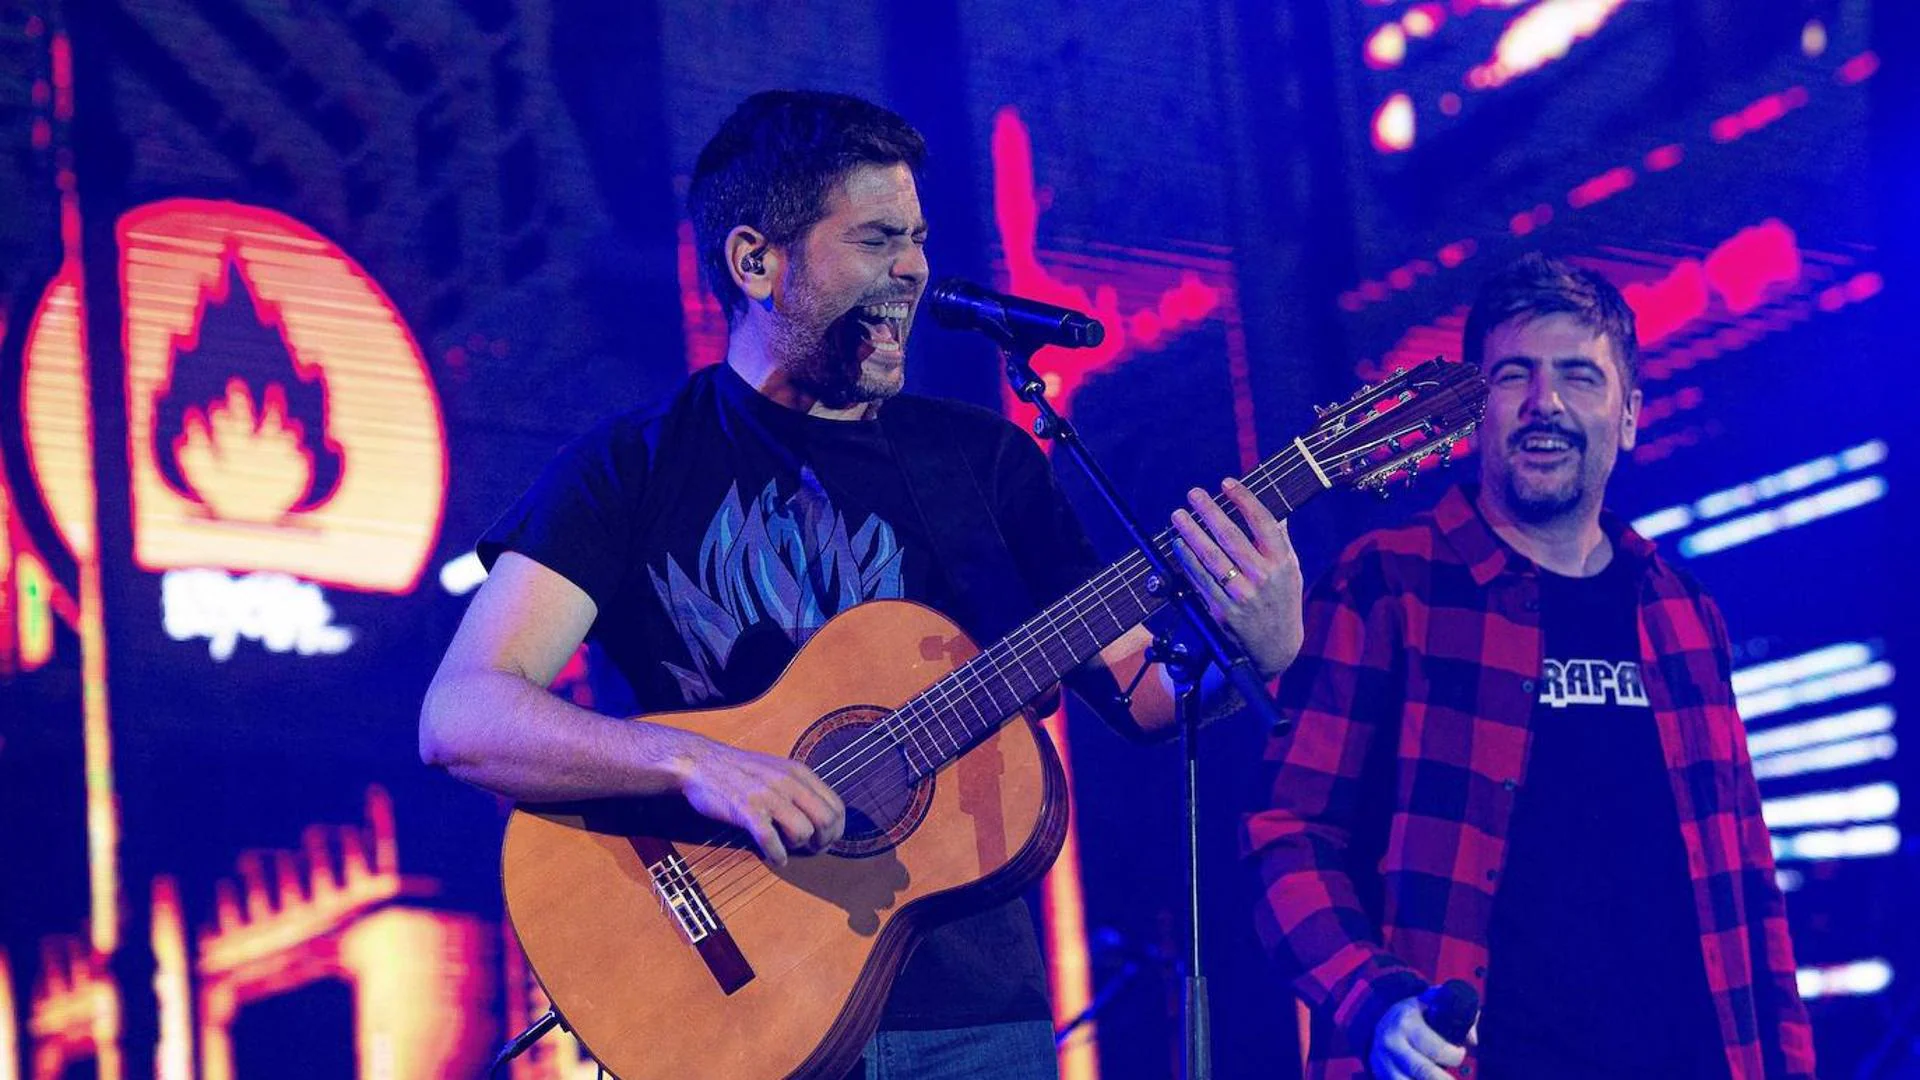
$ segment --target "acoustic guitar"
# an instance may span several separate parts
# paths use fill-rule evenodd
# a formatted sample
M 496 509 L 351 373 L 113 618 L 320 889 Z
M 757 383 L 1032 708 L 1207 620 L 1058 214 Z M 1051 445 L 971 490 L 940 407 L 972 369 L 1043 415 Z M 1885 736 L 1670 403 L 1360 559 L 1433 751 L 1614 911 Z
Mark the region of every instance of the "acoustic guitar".
M 836 616 L 811 637 L 776 684 L 757 700 L 732 707 L 646 717 L 742 748 L 802 760 L 841 796 L 848 810 L 845 836 L 829 849 L 774 869 L 761 861 L 746 834 L 698 816 L 677 796 L 515 809 L 507 826 L 502 857 L 508 918 L 540 982 L 565 1023 L 604 1067 L 623 1079 L 838 1077 L 853 1066 L 876 1027 L 891 981 L 928 928 L 1019 895 L 1048 869 L 1063 842 L 1068 798 L 1056 753 L 1025 710 L 1066 675 L 1163 605 L 1166 587 L 1138 552 L 1115 563 L 987 648 L 979 650 L 951 619 L 910 601 L 868 601 Z M 1477 370 L 1436 359 L 1319 411 L 1316 427 L 1252 471 L 1243 482 L 1279 517 L 1334 486 L 1380 489 L 1430 457 L 1448 455 L 1483 415 L 1486 390 Z M 1154 540 L 1170 559 L 1172 532 Z

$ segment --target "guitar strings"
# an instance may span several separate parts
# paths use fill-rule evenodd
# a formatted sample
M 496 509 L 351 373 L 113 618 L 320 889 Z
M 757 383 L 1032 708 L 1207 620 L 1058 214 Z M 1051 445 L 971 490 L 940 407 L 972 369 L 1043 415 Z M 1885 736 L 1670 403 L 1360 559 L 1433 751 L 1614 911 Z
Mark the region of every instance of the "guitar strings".
M 916 733 L 932 735 L 935 721 L 949 741 L 954 734 L 942 715 L 959 701 L 973 706 L 979 719 L 987 718 L 972 694 L 994 677 L 985 672 L 1017 660 L 1024 674 L 1027 659 L 1048 654 L 1042 638 L 1056 638 L 1075 655 L 1080 651 L 1059 627 L 1069 616 L 1089 630 L 1087 618 L 1096 605 L 1106 609 L 1106 618 L 1119 623 L 1104 595 L 1116 579 L 1132 578 L 1152 570 L 1137 550 L 1119 561 L 979 655 L 935 683 L 906 706 L 877 723 L 821 764 L 819 775 L 847 801 L 858 805 L 861 797 L 905 795 L 913 784 L 901 790 L 870 773 L 869 765 L 899 752 L 905 758 L 908 737 Z M 708 890 L 714 910 L 737 910 L 753 897 L 742 898 L 742 877 L 750 889 L 755 869 L 767 871 L 767 881 L 778 880 L 753 849 L 736 843 L 711 849 L 688 863 L 687 873 L 699 872 L 713 877 Z M 1243 483 L 1257 496 L 1273 491 L 1291 509 L 1280 487 L 1287 480 L 1299 477 L 1301 467 L 1317 464 L 1309 454 L 1306 461 L 1287 461 L 1284 452 L 1249 473 Z M 1328 457 L 1320 468 L 1340 470 L 1391 441 L 1391 435 Z M 1300 441 L 1325 444 L 1353 429 L 1312 432 Z M 1171 530 L 1164 530 L 1153 542 L 1170 557 Z M 1232 513 L 1231 503 L 1216 496 L 1211 500 L 1224 512 Z M 724 842 L 728 829 L 718 829 L 711 840 Z M 746 866 L 748 874 L 726 873 L 737 865 Z M 988 665 L 995 653 L 1007 654 Z M 860 755 L 849 766 L 848 755 Z
M 1040 626 L 1065 622 L 1063 618 L 1045 619 L 1050 610 L 1018 628 L 1009 637 L 945 677 L 912 702 L 868 730 L 821 765 L 820 775 L 838 792 L 845 787 L 850 795 L 895 794 L 892 786 L 877 787 L 881 779 L 866 774 L 869 765 L 898 751 L 904 756 L 907 738 L 917 730 L 930 734 L 934 725 L 916 713 L 930 712 L 950 739 L 953 733 L 940 715 L 958 700 L 974 705 L 976 714 L 986 719 L 971 694 L 989 679 L 979 667 L 1002 667 L 1007 660 L 1018 660 L 1024 670 L 1026 659 L 1046 653 L 1041 637 L 1057 637 L 1073 652 L 1079 652 L 1059 629 L 1042 636 Z M 724 874 L 731 865 L 745 865 L 750 880 L 754 869 L 769 870 L 752 849 L 730 845 L 716 848 L 690 862 L 689 871 L 726 875 L 712 878 L 713 906 L 735 911 L 739 874 Z M 1113 578 L 1134 576 L 1151 569 L 1136 551 L 1084 584 L 1061 605 L 1086 629 L 1085 615 L 1094 609 L 1089 597 L 1114 618 L 1104 595 Z M 1243 483 L 1258 496 L 1271 488 L 1291 510 L 1280 488 L 1283 481 L 1299 475 L 1300 463 L 1285 460 L 1278 454 L 1265 465 L 1253 470 Z M 1349 462 L 1373 451 L 1388 440 L 1384 438 L 1331 457 L 1321 466 L 1343 469 Z M 1315 432 L 1315 441 L 1323 444 L 1348 431 Z M 1000 664 L 977 665 L 975 661 L 989 658 L 996 651 L 1008 654 Z M 837 775 L 847 769 L 846 756 L 857 753 L 863 756 L 852 764 L 853 776 Z M 1171 531 L 1163 531 L 1154 541 L 1165 551 Z M 1233 507 L 1214 496 L 1215 505 L 1228 513 Z M 727 830 L 717 830 L 714 839 L 723 839 Z
M 1272 486 L 1277 493 L 1280 480 L 1297 468 L 1296 464 L 1283 461 L 1284 452 L 1275 456 L 1253 470 L 1243 482 L 1251 490 L 1257 495 L 1261 493 L 1260 489 L 1268 484 L 1269 479 L 1273 480 Z M 1137 552 L 1133 552 L 1085 583 L 1065 599 L 1072 600 L 1074 595 L 1091 590 L 1097 594 L 1107 588 L 1103 580 L 1119 575 L 1136 573 L 1146 568 L 1136 564 L 1144 564 L 1145 558 Z M 1387 436 L 1372 441 L 1363 446 L 1340 452 L 1321 464 L 1323 470 L 1330 466 L 1336 470 L 1343 469 L 1354 459 L 1372 452 L 1393 436 Z M 1039 613 L 1012 633 L 1008 638 L 984 651 L 981 655 L 984 656 L 1004 647 L 1010 647 L 1014 636 L 1025 632 L 1029 639 L 1034 639 L 1033 629 L 1048 621 L 1046 617 L 1053 608 Z M 961 682 L 976 662 L 977 657 L 948 675 L 920 695 L 916 700 L 928 698 L 944 684 L 949 681 Z M 1301 440 L 1312 439 L 1324 443 L 1333 441 L 1336 436 L 1351 434 L 1354 429 L 1329 430 L 1323 431 L 1317 429 Z M 834 766 L 847 754 L 860 749 L 856 744 L 851 744 L 820 765 L 823 770 Z M 1172 530 L 1164 530 L 1153 540 L 1158 549 L 1168 549 Z M 1221 497 L 1213 497 L 1214 504 L 1225 512 L 1231 512 L 1231 505 L 1224 503 Z M 1284 475 L 1262 479 L 1262 474 L 1278 470 Z M 1077 612 L 1087 607 L 1076 599 L 1071 605 Z M 1357 403 L 1351 404 L 1334 415 L 1339 415 L 1356 407 Z M 894 713 L 893 717 L 899 717 L 909 711 L 910 706 Z M 975 678 L 976 684 L 984 684 L 985 678 L 976 674 Z M 893 746 L 900 746 L 900 739 L 896 736 L 893 740 Z M 1167 558 L 1172 558 L 1171 551 L 1163 551 Z M 1311 466 L 1317 462 L 1310 460 L 1306 463 Z M 923 725 L 924 729 L 931 730 L 931 725 Z M 1102 586 L 1099 590 L 1092 589 L 1096 585 Z M 879 734 L 876 724 L 874 734 Z M 1371 418 L 1360 425 L 1364 426 Z
M 1038 632 L 1048 621 L 1062 622 L 1066 619 L 1045 620 L 1044 613 L 1013 631 L 1006 639 L 946 676 L 895 713 L 856 738 L 849 747 L 819 765 L 819 776 L 854 806 L 862 795 L 871 800 L 864 804 L 873 808 L 912 789 L 909 783 L 904 790 L 873 775 L 868 766 L 895 753 L 906 754 L 906 744 L 916 730 L 931 733 L 934 724 L 919 714 L 930 713 L 935 718 L 962 701 L 971 706 L 983 720 L 985 715 L 971 692 L 984 685 L 988 676 L 980 675 L 975 663 L 985 659 L 990 667 L 1016 660 L 1024 667 L 1026 660 L 1048 652 L 1043 640 L 1057 637 L 1076 653 L 1063 634 Z M 762 860 L 743 848 L 728 846 L 696 857 L 691 866 L 712 877 L 709 899 L 717 908 L 731 898 L 727 893 L 742 875 L 724 873 L 727 869 L 739 866 L 763 868 Z M 1097 606 L 1110 609 L 1104 598 L 1103 579 L 1125 577 L 1126 562 L 1145 563 L 1135 552 L 1135 558 L 1109 567 L 1051 609 L 1057 617 L 1063 607 L 1085 627 L 1085 617 Z M 943 718 L 937 720 L 951 741 L 952 732 Z M 849 764 L 847 754 L 857 752 L 862 755 Z M 997 652 L 1008 654 L 1004 659 L 993 655 Z
M 781 879 L 777 873 L 758 859 L 746 860 L 746 871 L 716 880 L 712 903 L 714 910 L 721 916 L 736 915 L 754 901 L 772 890 Z M 1271 478 L 1276 490 L 1284 481 L 1301 475 L 1295 465 L 1280 466 L 1280 475 Z M 1268 482 L 1266 478 L 1254 480 L 1261 470 L 1256 470 L 1249 478 L 1247 486 L 1258 494 Z M 1136 552 L 1128 561 L 1142 564 L 1138 569 L 1147 570 L 1144 557 Z M 1117 563 L 1109 570 L 1117 572 L 1127 568 Z
M 757 858 L 741 854 L 740 859 L 748 865 L 749 873 L 715 879 L 716 895 L 724 894 L 722 898 L 715 902 L 715 909 L 736 912 L 768 889 L 780 878 Z M 1328 458 L 1337 467 L 1343 469 L 1351 461 L 1372 452 L 1386 443 L 1388 439 L 1380 439 L 1362 447 Z M 1104 579 L 1134 571 L 1142 568 L 1126 564 L 1145 562 L 1144 558 L 1136 555 L 1112 567 L 1087 584 L 1090 586 Z M 923 700 L 931 701 L 937 697 L 953 698 L 954 690 L 965 683 L 966 668 L 962 668 L 951 674 L 953 684 L 943 696 L 932 693 L 940 688 L 938 684 L 922 695 Z M 1274 488 L 1278 488 L 1280 481 L 1289 478 L 1297 472 L 1297 466 L 1281 462 L 1277 456 L 1269 465 L 1280 470 L 1280 475 L 1272 478 Z M 1247 486 L 1257 494 L 1268 485 L 1268 479 L 1260 477 L 1262 472 L 1271 471 L 1267 466 L 1249 473 Z M 1029 640 L 1026 644 L 1033 644 L 1037 639 L 1031 624 L 1021 628 L 1007 639 L 1008 651 L 1018 651 L 1013 639 L 1023 633 Z M 1076 616 L 1090 607 L 1076 597 L 1070 606 L 1074 608 Z M 894 716 L 909 720 L 910 708 L 904 708 Z M 894 747 L 904 753 L 904 746 L 897 736 L 894 740 Z M 871 793 L 873 781 L 871 777 L 863 789 Z M 1165 546 L 1166 533 L 1155 540 Z M 756 877 L 753 870 L 766 870 L 766 874 Z M 1072 647 L 1063 634 L 1059 634 L 1063 643 Z M 1281 499 L 1283 505 L 1288 505 L 1283 493 Z M 760 888 L 752 888 L 756 881 L 760 884 Z M 1108 614 L 1111 619 L 1113 614 L 1109 608 Z M 744 884 L 740 880 L 741 876 L 745 878 Z M 1221 503 L 1216 499 L 1216 507 Z M 1103 598 L 1100 603 L 1105 606 Z M 1083 627 L 1086 621 L 1082 618 Z M 976 679 L 976 683 L 984 680 Z
M 898 731 L 883 746 L 878 737 L 887 721 L 881 721 L 820 766 L 819 776 L 838 792 L 845 787 L 868 796 L 901 798 L 911 792 L 912 782 L 902 790 L 873 775 L 867 766 L 905 749 L 906 737 L 917 731 L 932 733 L 934 722 L 917 714 L 930 711 L 951 742 L 953 733 L 939 714 L 960 702 L 968 703 L 984 719 L 973 693 L 992 679 L 977 668 L 979 660 L 1000 660 L 983 667 L 1000 668 L 1017 661 L 1024 671 L 1027 660 L 1048 655 L 1048 644 L 1043 639 L 1057 638 L 1076 656 L 1081 650 L 1057 627 L 1071 619 L 1090 631 L 1086 616 L 1103 607 L 1109 619 L 1119 623 L 1105 597 L 1109 585 L 1153 572 L 1137 550 L 1088 581 L 1054 608 L 1019 627 L 999 643 L 955 670 L 889 717 Z M 755 854 L 730 846 L 692 861 L 689 867 L 708 875 L 720 873 L 706 889 L 715 910 L 738 911 L 741 878 L 753 879 L 752 869 L 771 871 Z M 1280 488 L 1289 479 L 1304 478 L 1310 466 L 1276 457 L 1267 466 L 1253 471 L 1243 483 L 1257 496 L 1272 491 L 1291 507 Z M 1155 538 L 1156 546 L 1170 559 L 1170 530 Z M 851 764 L 851 777 L 845 757 L 857 749 L 865 755 Z M 733 864 L 747 865 L 748 874 L 724 874 Z M 1215 496 L 1214 503 L 1224 511 L 1232 506 Z M 1090 642 L 1098 642 L 1098 634 L 1089 634 Z M 843 802 L 855 802 L 843 793 Z M 996 652 L 1008 654 L 995 659 Z
M 974 661 L 969 661 L 889 718 L 899 730 L 891 735 L 890 746 L 879 742 L 885 720 L 863 733 L 865 746 L 859 738 L 822 765 L 821 778 L 842 771 L 846 754 L 871 749 L 875 751 L 854 764 L 855 777 L 836 779 L 830 783 L 837 791 L 844 787 L 863 795 L 894 795 L 895 789 L 891 786 L 875 788 L 882 782 L 869 774 L 862 782 L 854 783 L 874 760 L 891 755 L 894 749 L 905 755 L 905 737 L 916 727 L 931 732 L 932 725 L 925 720 L 916 718 L 917 706 L 933 708 L 936 719 L 956 698 L 974 705 L 976 713 L 982 715 L 970 692 L 985 683 L 987 677 L 972 669 Z M 728 846 L 696 859 L 692 865 L 705 872 L 722 875 L 713 877 L 710 902 L 718 912 L 736 911 L 754 896 L 743 896 L 757 877 L 769 885 L 777 877 L 750 849 Z M 1136 552 L 1096 576 L 1068 598 L 1068 603 L 1056 606 L 1069 608 L 1073 616 L 1086 626 L 1084 615 L 1092 609 L 1083 593 L 1088 593 L 1113 617 L 1103 595 L 1108 579 L 1135 575 L 1148 569 L 1143 556 Z M 1038 626 L 1065 620 L 1036 617 L 979 658 L 984 658 L 996 650 L 1009 653 L 1008 660 L 1045 652 L 1045 646 L 1039 644 Z M 1266 465 L 1253 471 L 1244 483 L 1258 496 L 1268 487 L 1281 495 L 1282 504 L 1291 507 L 1279 489 L 1284 481 L 1299 475 L 1299 463 L 1285 461 L 1278 455 Z M 1350 461 L 1373 451 L 1387 440 L 1381 439 L 1361 448 L 1330 457 L 1329 462 L 1336 468 L 1344 468 Z M 1077 652 L 1065 635 L 1057 631 L 1046 636 L 1057 637 L 1073 651 Z M 1168 533 L 1164 531 L 1155 541 L 1163 549 L 1167 547 Z M 744 866 L 746 873 L 725 873 L 732 866 Z M 1217 497 L 1213 501 L 1224 511 L 1232 510 Z M 767 871 L 762 878 L 754 871 Z M 1270 472 L 1279 473 L 1270 477 L 1261 475 Z M 762 890 L 752 890 L 755 897 Z

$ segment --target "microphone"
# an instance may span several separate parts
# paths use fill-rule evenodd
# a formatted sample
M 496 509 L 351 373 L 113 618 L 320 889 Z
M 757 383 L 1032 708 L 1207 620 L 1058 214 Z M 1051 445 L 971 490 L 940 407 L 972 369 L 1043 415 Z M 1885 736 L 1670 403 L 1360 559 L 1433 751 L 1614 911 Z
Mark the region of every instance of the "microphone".
M 984 332 L 1007 347 L 1057 345 L 1073 349 L 1098 346 L 1105 339 L 1102 323 L 1077 311 L 993 291 L 960 279 L 944 279 L 931 289 L 928 300 L 935 320 L 948 328 Z
M 1422 1015 L 1427 1025 L 1448 1042 L 1456 1046 L 1465 1046 L 1467 1035 L 1477 1017 L 1479 1006 L 1478 993 L 1471 984 L 1459 979 L 1452 979 L 1442 985 L 1430 988 L 1420 996 Z

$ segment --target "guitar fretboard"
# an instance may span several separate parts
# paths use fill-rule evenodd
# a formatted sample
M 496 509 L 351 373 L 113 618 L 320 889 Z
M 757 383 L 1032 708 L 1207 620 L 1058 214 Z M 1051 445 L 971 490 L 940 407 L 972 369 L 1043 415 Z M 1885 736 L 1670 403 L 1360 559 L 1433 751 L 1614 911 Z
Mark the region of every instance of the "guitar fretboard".
M 915 776 L 929 775 L 998 729 L 1009 718 L 1166 603 L 1156 573 L 1137 550 L 1105 569 L 912 699 L 884 722 L 902 749 Z M 1242 482 L 1281 520 L 1328 486 L 1318 468 L 1298 442 L 1255 468 Z M 1176 567 L 1171 528 L 1151 539 L 1157 553 Z M 1239 523 L 1241 517 L 1231 503 L 1216 495 L 1215 502 Z

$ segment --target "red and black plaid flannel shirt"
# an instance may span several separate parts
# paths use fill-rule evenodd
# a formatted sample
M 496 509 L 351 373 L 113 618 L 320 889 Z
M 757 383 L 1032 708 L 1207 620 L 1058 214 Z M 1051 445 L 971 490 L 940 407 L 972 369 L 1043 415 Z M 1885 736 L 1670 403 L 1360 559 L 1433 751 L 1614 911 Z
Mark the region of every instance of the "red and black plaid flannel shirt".
M 1364 1076 L 1374 1028 L 1388 1007 L 1434 983 L 1458 977 L 1484 991 L 1489 917 L 1504 859 L 1511 809 L 1526 774 L 1531 720 L 1543 667 L 1538 571 L 1498 539 L 1473 506 L 1471 489 L 1456 489 L 1411 525 L 1373 532 L 1354 544 L 1307 596 L 1305 648 L 1281 684 L 1281 706 L 1292 725 L 1269 741 L 1270 807 L 1247 817 L 1244 840 L 1265 888 L 1255 919 L 1264 942 L 1314 1012 L 1309 1077 Z M 1693 580 L 1660 561 L 1649 542 L 1608 514 L 1602 520 L 1617 553 L 1641 567 L 1639 617 L 1643 677 L 1668 767 L 1692 879 L 1704 964 L 1733 1079 L 1813 1076 L 1813 1050 L 1758 793 L 1731 687 L 1729 641 L 1718 609 Z

